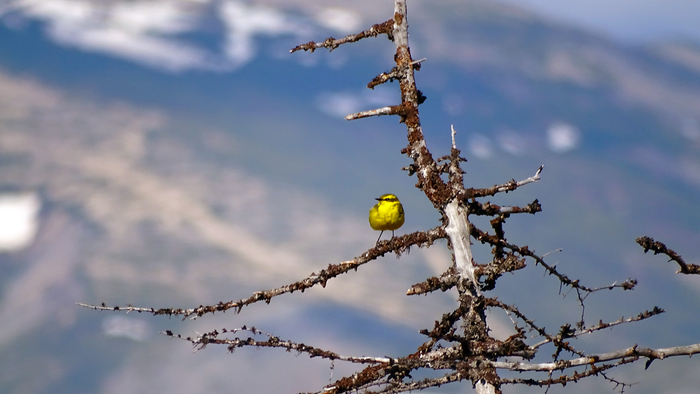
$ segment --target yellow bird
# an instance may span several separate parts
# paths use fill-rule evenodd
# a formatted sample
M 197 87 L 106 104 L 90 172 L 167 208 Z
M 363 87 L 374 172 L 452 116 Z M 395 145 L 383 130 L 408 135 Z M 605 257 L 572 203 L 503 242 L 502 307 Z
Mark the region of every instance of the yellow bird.
M 398 198 L 392 194 L 385 194 L 380 197 L 375 199 L 379 201 L 369 212 L 369 223 L 373 230 L 381 231 L 376 243 L 377 245 L 384 231 L 388 230 L 392 230 L 392 239 L 394 236 L 394 230 L 398 229 L 403 225 L 405 220 L 403 208 Z

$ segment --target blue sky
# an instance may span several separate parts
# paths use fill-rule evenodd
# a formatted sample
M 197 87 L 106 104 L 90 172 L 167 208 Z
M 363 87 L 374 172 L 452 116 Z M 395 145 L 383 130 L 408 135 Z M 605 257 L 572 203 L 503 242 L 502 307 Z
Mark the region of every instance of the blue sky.
M 633 44 L 643 44 L 651 42 L 669 40 L 692 40 L 700 43 L 700 24 L 697 19 L 700 14 L 700 1 L 692 0 L 534 0 L 499 0 L 503 2 L 531 9 L 555 19 L 575 24 L 594 32 L 598 32 L 614 39 Z
M 692 40 L 700 43 L 700 24 L 697 19 L 700 14 L 700 1 L 692 0 L 575 0 L 500 0 L 503 2 L 531 9 L 552 18 L 579 25 L 591 31 L 607 35 L 614 39 L 633 44 L 641 44 L 658 41 L 669 40 Z

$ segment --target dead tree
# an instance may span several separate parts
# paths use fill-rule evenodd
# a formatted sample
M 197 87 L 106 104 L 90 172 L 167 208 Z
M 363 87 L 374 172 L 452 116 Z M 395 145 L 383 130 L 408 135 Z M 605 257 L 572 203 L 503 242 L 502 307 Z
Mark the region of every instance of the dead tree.
M 505 238 L 504 223 L 515 214 L 537 214 L 542 208 L 537 199 L 523 206 L 498 206 L 484 199 L 500 193 L 507 193 L 539 180 L 543 167 L 536 169 L 533 176 L 518 182 L 513 180 L 485 188 L 465 187 L 460 152 L 455 142 L 455 129 L 451 130 L 452 144 L 449 155 L 434 159 L 424 139 L 418 108 L 426 98 L 415 86 L 414 72 L 420 70 L 422 60 L 412 59 L 408 39 L 408 22 L 405 0 L 394 0 L 394 15 L 389 19 L 357 34 L 338 39 L 331 37 L 319 43 L 311 42 L 296 47 L 290 52 L 309 51 L 324 48 L 332 51 L 341 45 L 372 37 L 385 36 L 396 45 L 394 69 L 380 74 L 367 85 L 369 89 L 390 81 L 399 81 L 401 104 L 347 115 L 346 119 L 351 120 L 386 115 L 398 116 L 407 129 L 407 146 L 401 151 L 413 162 L 403 169 L 418 180 L 416 185 L 441 215 L 441 224 L 434 228 L 397 237 L 379 243 L 352 260 L 332 264 L 298 281 L 274 289 L 256 292 L 244 299 L 189 309 L 173 308 L 111 307 L 79 304 L 97 310 L 132 311 L 194 319 L 208 314 L 233 310 L 239 313 L 244 307 L 288 293 L 299 292 L 318 285 L 325 287 L 326 283 L 391 253 L 399 256 L 413 247 L 431 247 L 436 240 L 445 239 L 452 255 L 453 265 L 439 277 L 432 277 L 409 288 L 406 295 L 417 295 L 457 288 L 458 307 L 441 315 L 432 328 L 420 330 L 426 339 L 414 352 L 400 357 L 348 356 L 265 333 L 253 327 L 223 328 L 193 337 L 185 337 L 167 330 L 164 334 L 189 341 L 199 349 L 212 345 L 224 345 L 231 351 L 243 347 L 269 347 L 295 351 L 316 357 L 365 365 L 363 369 L 319 389 L 318 393 L 366 392 L 393 393 L 419 390 L 465 380 L 470 381 L 478 393 L 500 393 L 504 385 L 519 384 L 542 386 L 563 385 L 593 376 L 600 376 L 624 390 L 627 385 L 608 375 L 616 367 L 645 359 L 647 368 L 655 359 L 700 353 L 700 344 L 663 349 L 653 349 L 637 346 L 596 354 L 589 354 L 574 347 L 569 340 L 615 326 L 644 320 L 664 312 L 657 307 L 617 320 L 586 325 L 584 319 L 584 302 L 591 293 L 603 290 L 631 290 L 637 283 L 632 279 L 600 287 L 590 287 L 564 274 L 546 262 L 544 256 L 525 246 L 515 245 Z M 539 265 L 567 291 L 575 295 L 582 309 L 580 320 L 561 325 L 555 332 L 538 325 L 525 311 L 487 295 L 495 289 L 501 275 L 522 270 L 528 263 Z M 500 309 L 511 317 L 515 333 L 504 341 L 491 337 L 486 315 L 487 310 Z M 697 273 L 697 267 L 687 265 L 676 254 L 650 239 L 644 239 L 639 243 L 647 250 L 666 254 L 680 265 L 682 273 Z M 475 262 L 472 252 L 472 243 L 491 247 L 491 261 Z M 410 373 L 425 369 L 444 372 L 440 377 L 414 380 Z M 553 348 L 552 361 L 541 363 L 531 361 L 547 346 Z M 489 216 L 491 229 L 478 229 L 469 218 Z M 517 378 L 502 377 L 501 371 L 515 371 L 531 373 Z

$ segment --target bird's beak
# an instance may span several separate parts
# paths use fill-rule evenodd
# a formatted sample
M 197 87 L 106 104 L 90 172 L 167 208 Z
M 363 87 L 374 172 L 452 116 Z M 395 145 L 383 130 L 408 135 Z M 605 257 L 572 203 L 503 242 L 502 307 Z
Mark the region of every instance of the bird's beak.
M 382 199 L 380 198 L 375 198 L 375 200 L 379 201 Z

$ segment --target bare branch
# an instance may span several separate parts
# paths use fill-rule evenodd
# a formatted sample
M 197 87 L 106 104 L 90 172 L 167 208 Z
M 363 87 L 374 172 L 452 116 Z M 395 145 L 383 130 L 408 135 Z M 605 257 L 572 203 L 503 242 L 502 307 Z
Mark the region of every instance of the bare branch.
M 591 290 L 591 293 L 604 290 L 611 290 L 615 288 L 621 288 L 624 290 L 631 290 L 638 284 L 637 280 L 633 279 L 628 279 L 623 282 L 624 283 L 619 284 L 616 282 L 610 285 L 601 287 L 595 288 Z
M 621 365 L 628 364 L 637 360 L 635 359 L 622 359 L 615 363 L 596 365 L 590 365 L 588 370 L 581 373 L 576 371 L 571 375 L 562 375 L 556 378 L 551 377 L 553 371 L 549 371 L 550 378 L 541 380 L 533 379 L 522 379 L 518 378 L 508 379 L 502 379 L 500 384 L 523 384 L 531 386 L 535 385 L 549 388 L 552 385 L 559 384 L 563 386 L 570 382 L 576 382 L 584 378 L 600 374 L 610 381 L 616 383 L 616 386 L 620 385 L 629 386 L 629 384 L 619 382 L 613 379 L 609 379 L 603 372 Z
M 665 312 L 664 310 L 655 306 L 651 311 L 645 311 L 636 316 L 627 318 L 622 317 L 616 321 L 607 323 L 600 321 L 594 326 L 582 329 L 571 333 L 567 338 L 573 338 L 612 327 L 622 324 L 644 320 Z M 538 348 L 545 344 L 553 342 L 551 339 L 547 339 L 531 346 L 532 349 Z
M 367 88 L 373 89 L 377 86 L 384 83 L 391 81 L 392 82 L 398 79 L 403 75 L 402 71 L 395 67 L 388 73 L 385 72 L 378 75 L 373 80 L 368 83 Z
M 524 207 L 504 207 L 488 202 L 482 204 L 476 201 L 469 202 L 469 209 L 470 215 L 486 216 L 507 215 L 521 213 L 535 214 L 542 211 L 542 207 L 537 199 L 531 203 Z
M 308 43 L 300 45 L 290 50 L 290 54 L 300 50 L 315 52 L 316 49 L 323 48 L 327 48 L 331 52 L 342 44 L 356 42 L 364 38 L 371 37 L 375 37 L 381 34 L 386 34 L 390 40 L 393 40 L 392 34 L 393 18 L 383 23 L 374 25 L 369 29 L 354 35 L 349 35 L 341 39 L 334 39 L 332 36 L 320 43 L 316 43 L 312 41 Z
M 470 280 L 476 294 L 480 294 L 480 291 L 476 274 L 476 267 L 473 262 L 473 256 L 471 248 L 470 233 L 470 224 L 467 218 L 467 210 L 459 204 L 457 200 L 454 200 L 445 207 L 445 214 L 449 219 L 449 223 L 445 230 L 449 237 L 454 256 L 455 266 L 461 278 Z
M 546 332 L 546 330 L 542 327 L 540 327 L 533 322 L 535 321 L 528 318 L 521 312 L 515 306 L 506 304 L 494 299 L 492 299 L 488 305 L 500 308 L 508 312 L 512 313 L 521 320 L 528 326 L 535 331 L 541 336 L 547 339 L 546 343 L 553 342 L 554 340 L 553 336 Z
M 525 258 L 519 258 L 512 252 L 508 252 L 496 257 L 495 255 L 491 263 L 483 265 L 479 265 L 476 272 L 478 280 L 482 280 L 483 278 L 482 290 L 491 290 L 495 288 L 496 282 L 504 273 L 516 271 L 526 267 Z
M 391 81 L 398 80 L 405 74 L 406 70 L 401 69 L 396 66 L 388 73 L 385 72 L 380 74 L 367 84 L 367 88 L 373 89 L 377 86 L 384 83 Z M 408 67 L 412 67 L 416 71 L 420 70 L 421 65 L 419 64 L 426 60 L 425 58 L 418 60 L 410 62 Z
M 155 308 L 143 307 L 126 306 L 120 307 L 121 306 L 108 307 L 103 303 L 99 306 L 82 303 L 76 303 L 76 305 L 87 308 L 95 310 L 114 311 L 123 311 L 127 313 L 135 312 L 142 313 L 151 313 L 155 315 L 159 314 Z
M 454 125 L 451 125 L 451 131 L 452 143 L 452 147 L 453 149 L 457 149 L 455 138 L 456 133 L 457 133 L 454 127 Z
M 540 175 L 545 165 L 541 165 L 537 170 L 535 175 L 518 182 L 514 180 L 504 184 L 499 185 L 495 185 L 490 188 L 484 189 L 470 189 L 472 192 L 469 198 L 483 197 L 488 196 L 492 196 L 498 193 L 503 192 L 507 192 L 512 191 L 520 187 L 530 183 L 536 182 L 540 180 Z
M 588 355 L 574 359 L 547 363 L 504 362 L 487 362 L 493 367 L 499 369 L 506 369 L 514 371 L 548 371 L 563 370 L 579 366 L 589 365 L 593 365 L 607 361 L 631 359 L 631 361 L 636 361 L 641 358 L 646 358 L 650 360 L 659 359 L 676 356 L 689 356 L 695 354 L 700 353 L 700 344 L 692 344 L 694 345 L 681 346 L 669 348 L 656 349 L 634 346 L 630 348 L 594 355 Z
M 396 115 L 402 113 L 402 108 L 399 106 L 387 106 L 389 107 L 384 107 L 372 110 L 364 111 L 348 115 L 344 118 L 347 120 L 354 120 L 369 117 L 375 116 L 390 115 Z
M 262 301 L 269 303 L 273 297 L 297 291 L 303 291 L 316 285 L 325 286 L 327 281 L 357 268 L 390 252 L 394 252 L 398 255 L 408 250 L 412 246 L 429 246 L 437 239 L 445 238 L 446 234 L 442 227 L 437 227 L 426 232 L 417 232 L 394 238 L 389 241 L 382 241 L 362 255 L 352 260 L 334 264 L 329 264 L 327 268 L 320 270 L 318 274 L 313 273 L 303 280 L 294 283 L 269 290 L 256 292 L 248 298 L 235 301 L 223 302 L 213 305 L 187 309 L 175 308 L 163 308 L 159 309 L 128 306 L 124 307 L 108 307 L 104 305 L 98 306 L 80 303 L 77 305 L 97 310 L 121 311 L 147 313 L 154 315 L 181 315 L 184 319 L 188 317 L 195 319 L 209 313 L 224 312 L 230 309 L 236 309 L 237 313 L 245 306 Z
M 288 351 L 294 350 L 300 353 L 307 353 L 311 358 L 318 357 L 325 358 L 331 360 L 337 360 L 365 364 L 390 363 L 395 360 L 383 357 L 364 357 L 342 356 L 336 353 L 307 345 L 286 340 L 282 340 L 276 336 L 257 330 L 254 327 L 248 328 L 244 326 L 241 328 L 229 330 L 224 328 L 220 331 L 217 330 L 194 337 L 185 337 L 180 334 L 175 334 L 170 331 L 161 332 L 162 334 L 191 342 L 199 351 L 210 344 L 227 345 L 229 352 L 233 352 L 236 348 L 249 347 L 255 347 L 282 348 Z M 264 335 L 269 338 L 265 341 L 254 340 L 252 337 L 242 338 L 221 339 L 217 337 L 222 334 L 231 333 L 235 334 L 242 331 L 246 331 L 256 335 Z
M 525 247 L 521 247 L 509 243 L 485 232 L 472 225 L 469 227 L 475 239 L 483 243 L 488 243 L 495 246 L 500 245 L 522 256 L 530 257 L 534 259 L 536 263 L 542 265 L 547 270 L 549 274 L 555 276 L 565 285 L 588 292 L 592 292 L 594 289 L 581 285 L 578 279 L 572 280 L 565 275 L 560 273 L 552 266 L 546 263 L 543 258 L 542 258 L 537 255 L 526 246 Z
M 668 261 L 675 261 L 680 266 L 680 270 L 675 273 L 692 274 L 700 274 L 700 265 L 685 263 L 681 256 L 674 251 L 667 248 L 665 244 L 654 240 L 653 238 L 644 236 L 636 239 L 637 243 L 644 248 L 645 253 L 650 250 L 654 251 L 655 255 L 660 253 L 666 255 L 671 259 Z
M 399 114 L 407 129 L 408 146 L 401 151 L 412 159 L 415 168 L 420 170 L 415 173 L 418 179 L 417 187 L 424 192 L 426 196 L 438 210 L 442 210 L 450 201 L 451 195 L 444 181 L 440 178 L 440 174 L 435 161 L 427 148 L 420 121 L 418 107 L 425 98 L 416 87 L 415 83 L 413 62 L 408 43 L 408 26 L 405 0 L 394 0 L 394 41 L 396 48 L 395 60 L 397 69 L 404 72 L 399 79 L 401 94 L 401 104 L 402 110 Z
M 435 277 L 428 278 L 423 282 L 414 285 L 407 291 L 406 295 L 414 295 L 425 294 L 439 289 L 444 292 L 450 289 L 458 284 L 460 279 L 454 266 L 450 266 L 439 278 Z
M 414 381 L 396 384 L 394 384 L 378 392 L 379 393 L 391 394 L 405 392 L 411 392 L 421 390 L 432 387 L 438 387 L 442 385 L 467 379 L 468 378 L 458 371 L 439 378 L 426 378 L 420 381 Z

